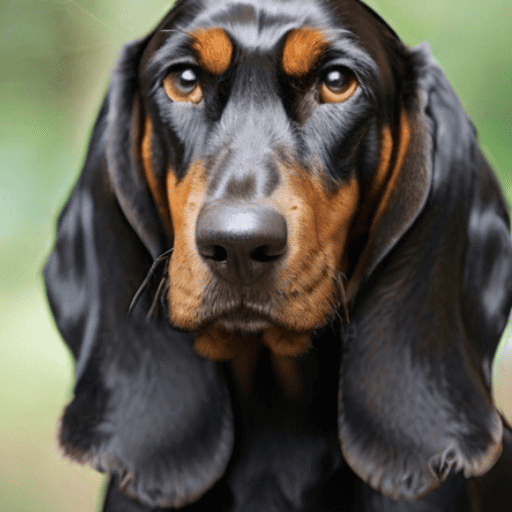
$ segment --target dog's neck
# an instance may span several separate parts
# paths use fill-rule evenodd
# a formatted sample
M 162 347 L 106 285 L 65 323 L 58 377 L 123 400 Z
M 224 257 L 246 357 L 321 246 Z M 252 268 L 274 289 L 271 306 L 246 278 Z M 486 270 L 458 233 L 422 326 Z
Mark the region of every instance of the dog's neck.
M 275 381 L 277 384 L 282 395 L 291 401 L 295 401 L 299 399 L 302 393 L 302 377 L 298 361 L 295 357 L 276 354 L 275 352 L 270 351 L 270 359 Z M 251 344 L 245 352 L 232 359 L 230 364 L 234 379 L 235 384 L 243 398 L 247 400 L 253 389 L 254 378 L 256 369 L 262 349 L 261 345 L 255 344 Z

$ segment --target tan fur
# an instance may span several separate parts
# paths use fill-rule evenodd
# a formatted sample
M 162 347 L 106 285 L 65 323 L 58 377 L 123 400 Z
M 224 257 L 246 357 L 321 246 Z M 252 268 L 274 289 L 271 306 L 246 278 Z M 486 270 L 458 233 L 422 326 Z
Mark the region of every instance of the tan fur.
M 194 40 L 193 47 L 198 55 L 200 66 L 210 73 L 217 75 L 224 73 L 228 68 L 230 64 L 233 50 L 232 44 L 228 36 L 225 31 L 217 28 L 212 28 L 208 29 L 200 29 L 195 31 L 191 34 Z
M 327 46 L 327 42 L 321 32 L 312 28 L 301 28 L 292 30 L 287 36 L 285 42 L 282 59 L 282 64 L 284 72 L 288 75 L 298 77 L 307 75 L 316 63 L 318 59 Z

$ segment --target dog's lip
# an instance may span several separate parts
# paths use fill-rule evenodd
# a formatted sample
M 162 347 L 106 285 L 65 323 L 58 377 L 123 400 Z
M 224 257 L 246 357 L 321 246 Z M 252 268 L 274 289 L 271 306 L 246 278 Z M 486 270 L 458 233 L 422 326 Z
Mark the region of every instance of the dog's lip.
M 220 311 L 216 311 L 205 315 L 205 317 L 201 323 L 204 325 L 211 325 L 220 324 L 225 325 L 231 323 L 235 325 L 243 326 L 245 324 L 249 325 L 257 323 L 260 323 L 268 325 L 277 323 L 273 320 L 270 308 L 262 304 L 248 303 L 241 302 L 239 304 L 224 308 Z
M 233 307 L 212 315 L 212 319 L 233 319 L 231 318 L 242 319 L 247 318 L 248 320 L 255 319 L 265 319 L 270 320 L 270 312 L 263 307 L 257 307 L 242 305 L 238 307 Z

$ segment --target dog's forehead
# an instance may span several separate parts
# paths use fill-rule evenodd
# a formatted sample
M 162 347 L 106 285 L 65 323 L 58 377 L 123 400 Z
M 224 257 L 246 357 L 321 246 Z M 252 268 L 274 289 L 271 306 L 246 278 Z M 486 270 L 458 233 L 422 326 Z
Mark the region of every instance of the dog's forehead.
M 229 1 L 222 4 L 213 2 L 211 10 L 202 17 L 198 18 L 198 23 L 216 25 L 227 29 L 239 45 L 248 48 L 259 48 L 263 49 L 273 47 L 285 33 L 294 28 L 303 27 L 321 27 L 325 29 L 329 27 L 329 19 L 315 2 L 299 2 L 295 1 L 281 2 L 272 2 L 256 0 L 245 2 L 237 2 Z
M 197 8 L 193 17 L 187 17 L 176 24 L 172 16 L 160 26 L 161 30 L 172 29 L 184 32 L 190 32 L 195 29 L 216 27 L 224 29 L 233 37 L 240 46 L 247 48 L 258 48 L 263 49 L 273 47 L 285 33 L 294 28 L 305 27 L 316 27 L 325 30 L 331 28 L 341 29 L 339 20 L 334 27 L 332 20 L 333 16 L 325 4 L 321 4 L 314 0 L 305 1 L 297 0 L 274 1 L 264 0 L 204 0 L 201 4 L 201 8 Z M 184 4 L 191 2 L 186 0 Z

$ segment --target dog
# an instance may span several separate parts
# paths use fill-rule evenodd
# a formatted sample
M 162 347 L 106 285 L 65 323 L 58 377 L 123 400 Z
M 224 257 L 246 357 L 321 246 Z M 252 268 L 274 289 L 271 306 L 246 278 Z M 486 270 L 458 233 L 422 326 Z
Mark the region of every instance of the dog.
M 492 402 L 491 364 L 512 305 L 512 255 L 507 208 L 496 179 L 477 146 L 477 134 L 447 80 L 425 47 L 406 48 L 385 21 L 358 0 L 179 0 L 150 35 L 123 48 L 94 128 L 83 171 L 58 221 L 57 241 L 44 270 L 49 300 L 58 327 L 77 362 L 74 396 L 62 416 L 59 439 L 65 455 L 111 475 L 104 512 L 179 509 L 187 511 L 401 511 L 509 511 L 512 467 L 511 433 Z

